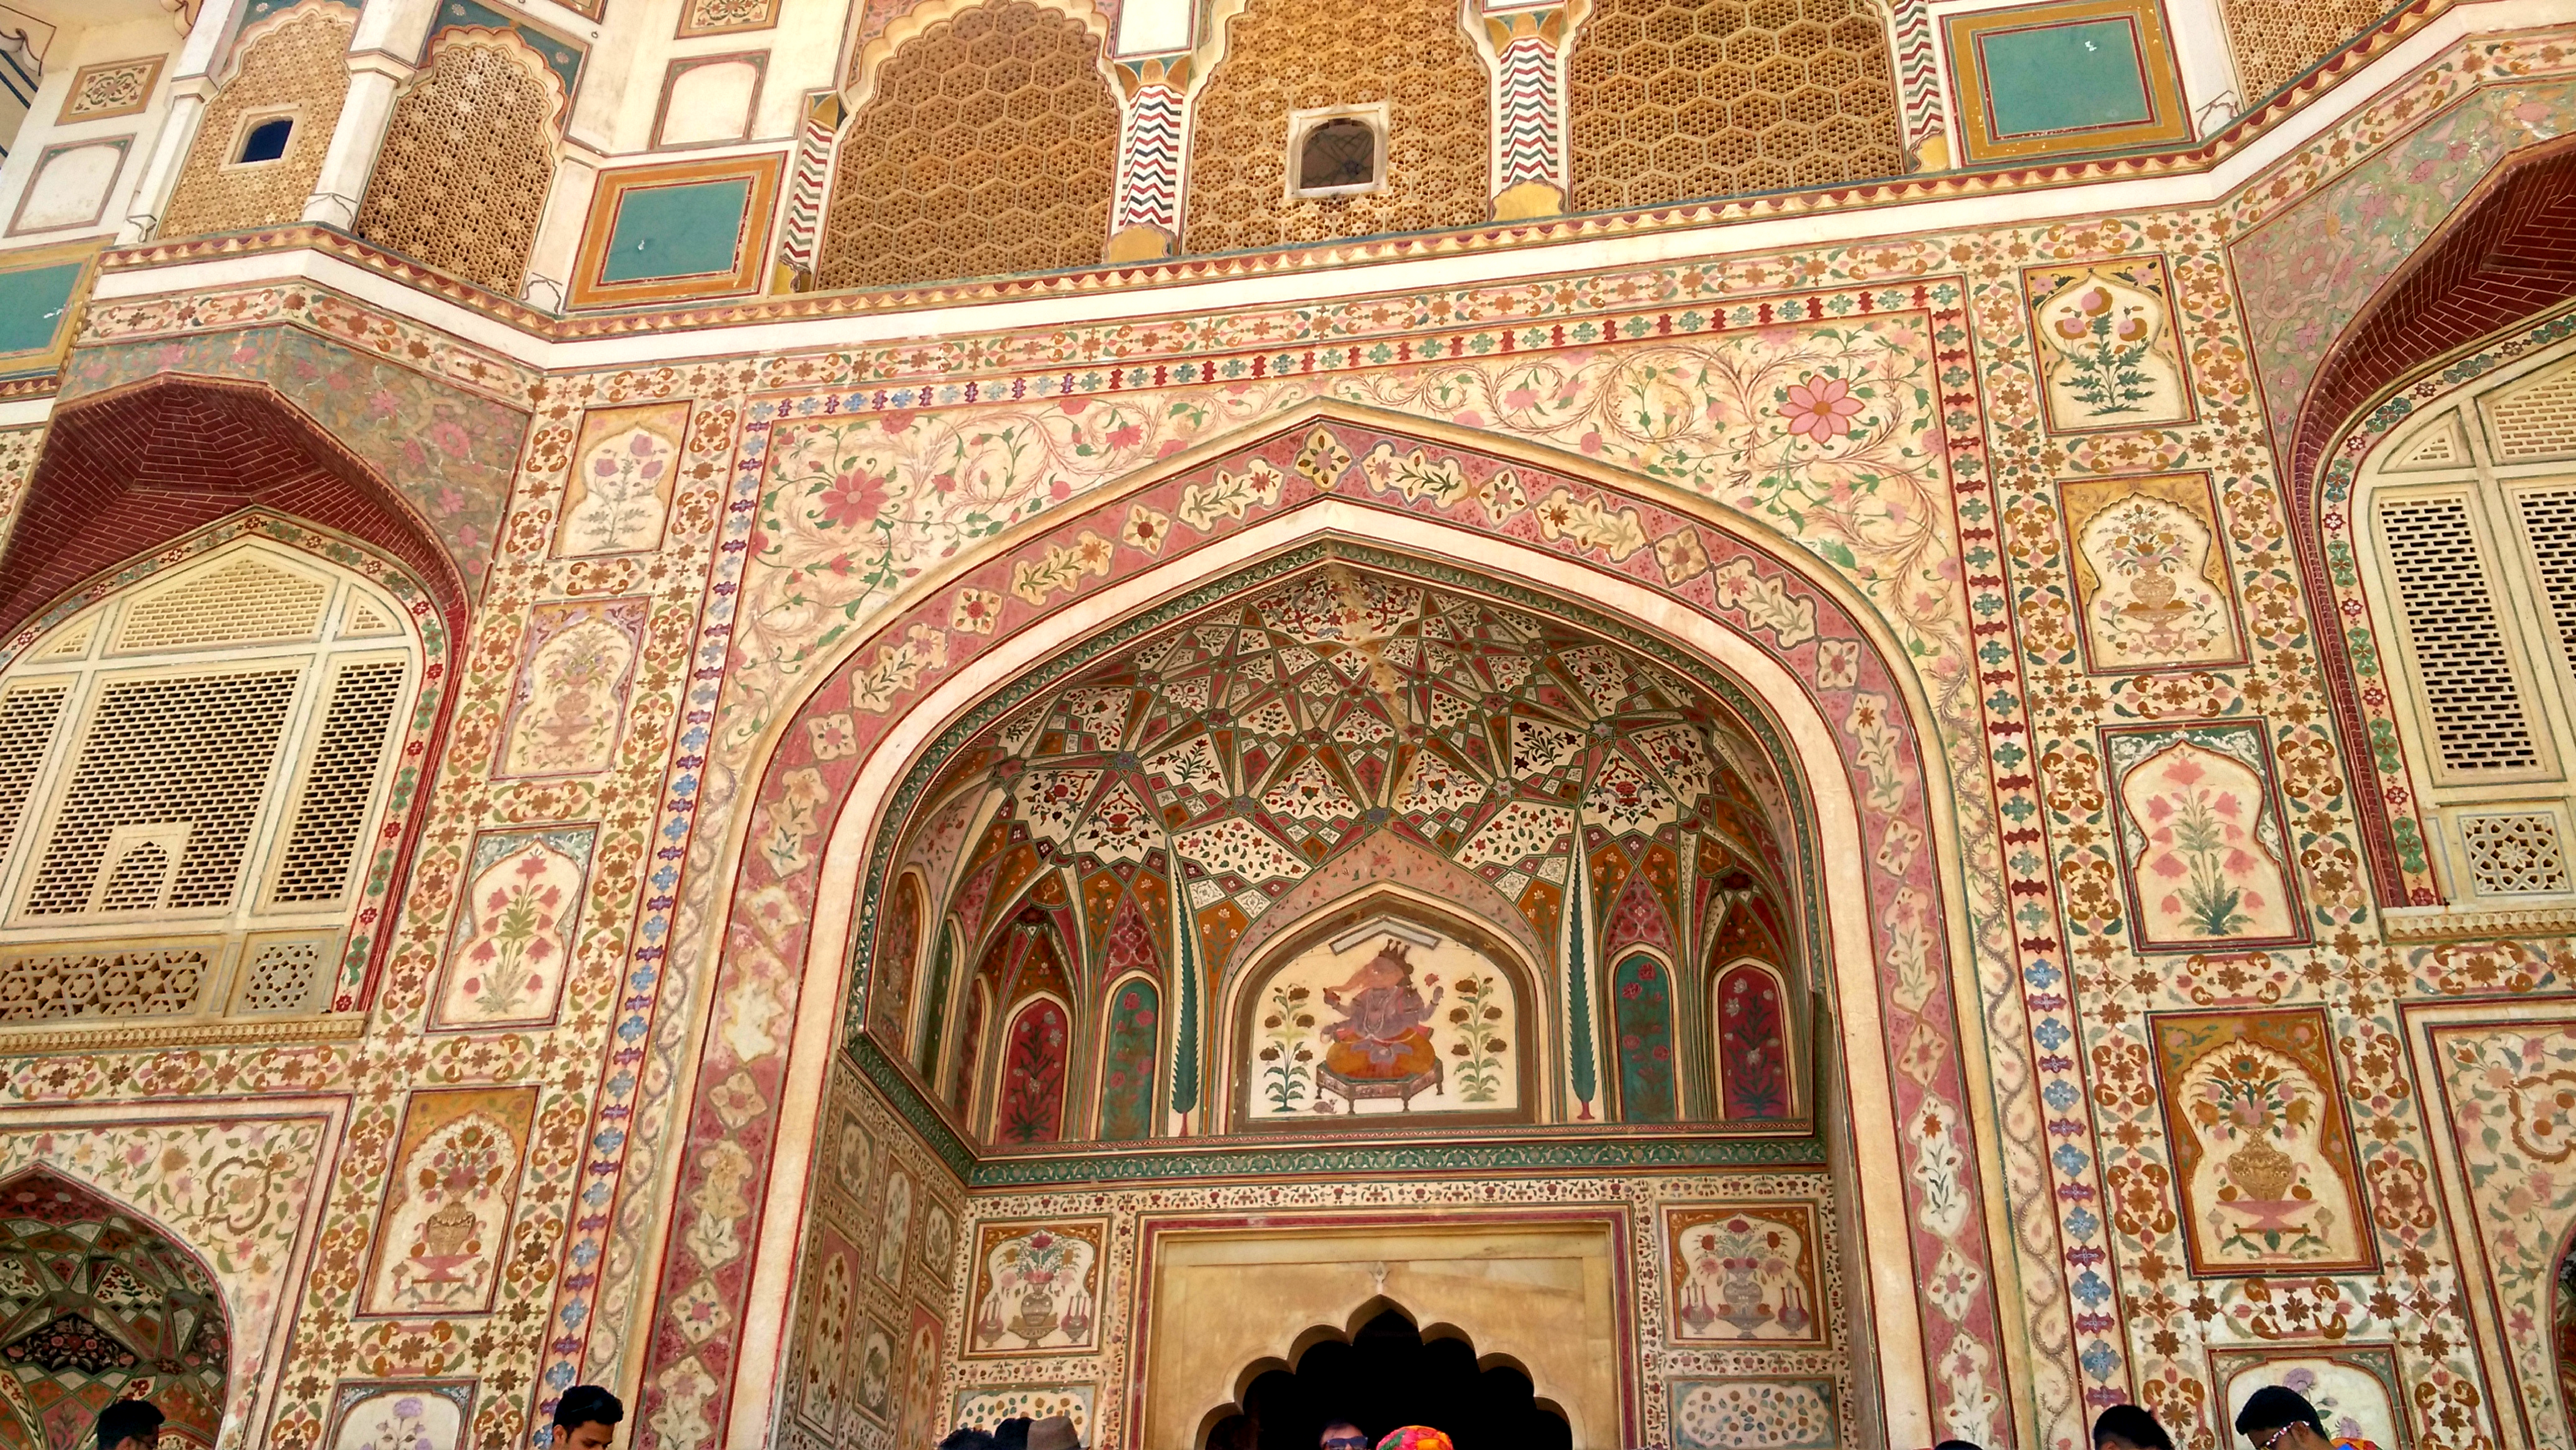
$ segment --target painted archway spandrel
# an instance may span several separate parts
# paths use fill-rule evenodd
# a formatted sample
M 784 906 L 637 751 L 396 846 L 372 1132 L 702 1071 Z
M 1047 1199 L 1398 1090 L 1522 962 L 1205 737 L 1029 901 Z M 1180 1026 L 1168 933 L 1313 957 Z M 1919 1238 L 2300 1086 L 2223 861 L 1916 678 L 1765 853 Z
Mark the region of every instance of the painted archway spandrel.
M 806 707 L 812 718 L 835 717 L 832 750 L 816 752 L 813 732 L 791 727 L 747 809 L 755 822 L 702 1082 L 749 1076 L 766 1093 L 786 1065 L 776 1022 L 796 1009 L 791 962 L 802 961 L 822 826 L 874 743 L 912 700 L 1033 618 L 1063 610 L 1110 582 L 1311 502 L 1338 498 L 1490 532 L 1621 574 L 1731 624 L 1823 688 L 1825 716 L 1844 732 L 1868 840 L 1911 843 L 1876 853 L 1871 893 L 1889 930 L 1888 957 L 1917 964 L 1881 1008 L 1889 1017 L 1919 1254 L 1942 1265 L 1956 1286 L 1923 1325 L 1950 1397 L 1940 1411 L 1954 1427 L 1992 1433 L 2005 1399 L 1966 1113 L 1939 898 L 1920 781 L 1926 758 L 1901 687 L 1842 604 L 1772 558 L 1655 501 L 1489 454 L 1329 416 L 1284 431 L 1060 524 L 980 566 L 908 613 L 882 621 Z M 764 500 L 763 546 L 775 552 L 784 530 L 819 520 L 819 510 L 791 524 L 780 501 L 803 489 L 816 500 L 854 488 L 885 518 L 885 474 L 847 465 L 850 456 L 925 425 L 922 418 L 874 419 L 780 426 Z M 1803 424 L 1776 410 L 1769 433 L 1774 447 L 1826 446 L 1870 427 L 1870 399 L 1857 387 L 1832 388 L 1793 361 Z M 691 1152 L 767 1155 L 775 1149 L 765 1116 L 726 1126 L 703 1104 L 691 1126 Z M 723 1390 L 702 1385 L 712 1348 L 662 1360 L 689 1428 L 720 1411 Z M 723 1266 L 675 1261 L 661 1285 L 665 1309 L 741 1292 Z M 1926 419 L 1915 434 L 1940 448 L 1917 467 L 1917 482 L 1930 491 L 1952 453 Z M 1917 525 L 1911 548 L 1930 551 L 1951 526 Z M 684 1181 L 677 1241 L 690 1241 L 694 1197 Z M 809 463 L 792 465 L 785 484 L 775 460 L 811 448 Z M 727 1195 L 712 1206 L 737 1216 L 751 1206 Z M 846 752 L 836 733 L 844 716 L 856 738 Z M 750 1031 L 728 1030 L 743 1011 L 758 1019 Z M 868 933 L 873 897 L 862 903 L 858 931 Z M 917 782 L 889 804 L 900 814 Z M 745 620 L 763 606 L 747 590 Z M 1882 324 L 1926 330 L 1921 319 Z

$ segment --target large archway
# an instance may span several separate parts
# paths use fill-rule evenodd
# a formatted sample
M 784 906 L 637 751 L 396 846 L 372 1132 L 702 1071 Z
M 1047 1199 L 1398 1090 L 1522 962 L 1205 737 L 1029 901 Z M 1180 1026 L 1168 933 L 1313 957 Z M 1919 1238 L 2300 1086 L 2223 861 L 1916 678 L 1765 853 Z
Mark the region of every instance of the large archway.
M 1439 1325 L 1425 1331 L 1397 1306 L 1387 1305 L 1346 1335 L 1321 1334 L 1303 1348 L 1292 1368 L 1268 1367 L 1251 1379 L 1234 1414 L 1222 1414 L 1200 1439 L 1206 1450 L 1313 1450 L 1327 1426 L 1346 1421 L 1372 1444 L 1401 1426 L 1420 1424 L 1446 1432 L 1459 1450 L 1571 1450 L 1571 1432 L 1562 1414 L 1536 1400 L 1529 1374 L 1506 1361 L 1487 1362 L 1470 1340 Z
M 796 999 L 796 1035 L 768 1191 L 794 1195 L 812 1167 L 827 1108 L 819 1093 L 837 1024 L 852 1068 L 896 1096 L 901 1114 L 971 1168 L 991 1120 L 902 1062 L 925 1032 L 912 1013 L 881 1011 L 878 912 L 904 870 L 905 825 L 959 781 L 931 762 L 944 736 L 968 737 L 1027 710 L 1101 650 L 1128 648 L 1233 590 L 1248 597 L 1300 569 L 1425 565 L 1447 572 L 1441 589 L 1508 595 L 1527 614 L 1593 609 L 1687 677 L 1735 680 L 1743 718 L 1767 720 L 1774 773 L 1803 791 L 1802 881 L 1788 898 L 1805 919 L 1837 1049 L 1832 1117 L 1852 1143 L 1844 1242 L 1877 1241 L 1902 1222 L 1907 1252 L 1873 1254 L 1844 1281 L 1868 1360 L 1860 1382 L 1872 1434 L 1930 1438 L 1934 1425 L 1985 1426 L 2007 1404 L 1978 1155 L 1968 1125 L 1964 1060 L 1956 1041 L 1952 941 L 1942 924 L 1938 777 L 1926 774 L 1915 685 L 1890 667 L 1882 632 L 1826 582 L 1700 517 L 1455 438 L 1395 433 L 1373 417 L 1302 418 L 1256 441 L 1191 459 L 979 561 L 888 622 L 778 735 L 779 751 L 747 811 L 754 824 L 732 930 L 747 965 L 786 956 L 813 982 L 837 973 L 857 942 L 855 989 L 837 1023 L 809 993 Z M 1570 1043 L 1602 1040 L 1610 970 L 1675 964 L 1594 955 L 1619 883 L 1584 874 L 1556 926 L 1588 954 L 1577 975 L 1548 983 L 1551 1032 L 1570 1045 L 1545 1074 L 1564 1107 L 1540 1128 L 1585 1129 Z M 1208 1105 L 1234 1085 L 1213 1080 L 1226 986 L 1180 970 L 1159 1007 L 1160 1101 L 1177 1150 L 1227 1121 Z M 925 929 L 912 937 L 911 981 L 978 970 L 976 949 L 954 933 Z M 1497 487 L 1548 496 L 1558 528 L 1496 533 L 1486 505 Z M 792 1272 L 787 1219 L 769 1218 L 750 1293 L 783 1292 Z M 1924 1306 L 1915 1287 L 1932 1264 L 1976 1267 L 1969 1296 Z M 1022 1002 L 1007 999 L 954 1022 L 956 1033 L 1006 1034 Z M 702 1070 L 709 1082 L 771 1070 L 719 1041 Z M 737 1351 L 753 1366 L 776 1362 L 779 1331 L 754 1322 Z M 1064 944 L 1087 941 L 1076 880 L 1061 887 Z M 979 1284 L 1012 1274 L 974 1238 L 960 1247 Z M 770 1142 L 709 1119 L 691 1130 L 765 1155 Z M 1640 1164 L 1652 1135 L 1582 1152 Z M 1167 942 L 1167 965 L 1203 945 L 1204 926 Z M 995 1254 L 1037 1230 L 996 1224 Z M 1820 1229 L 1801 1219 L 1789 1241 L 1821 1245 Z M 991 1094 L 995 1058 L 984 1052 L 975 1075 Z M 756 1412 L 739 1399 L 728 1413 L 747 1431 Z M 1595 1080 L 1593 1121 L 1614 1095 Z M 1048 1162 L 1013 1174 L 1082 1171 Z M 864 1026 L 903 1021 L 899 1040 Z

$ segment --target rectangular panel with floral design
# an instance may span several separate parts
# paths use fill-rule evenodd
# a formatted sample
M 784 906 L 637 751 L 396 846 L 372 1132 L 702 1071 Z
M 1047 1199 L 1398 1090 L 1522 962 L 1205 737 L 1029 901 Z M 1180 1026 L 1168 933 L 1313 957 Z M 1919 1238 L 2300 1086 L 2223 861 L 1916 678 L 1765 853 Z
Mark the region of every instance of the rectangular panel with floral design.
M 2153 254 L 2088 265 L 2027 268 L 2023 275 L 2047 427 L 2055 435 L 2167 425 L 2190 421 L 2195 415 L 2192 388 L 2177 331 L 2165 258 Z
M 1828 1340 L 1819 1281 L 1819 1233 L 1813 1204 L 1777 1202 L 1709 1205 L 1677 1204 L 1663 1209 L 1663 1236 L 1670 1278 L 1670 1331 L 1675 1343 L 1821 1345 Z
M 490 1310 L 504 1258 L 525 1148 L 535 1114 L 537 1088 L 419 1091 L 410 1098 L 392 1159 L 395 1168 L 378 1225 L 360 1312 L 368 1314 L 480 1313 Z
M 2256 947 L 2304 944 L 2310 935 L 2296 880 L 2294 857 L 2274 782 L 2266 723 L 2254 719 L 2170 726 L 2105 728 L 2103 734 L 2120 855 L 2137 946 L 2146 951 L 2205 951 L 2213 947 Z
M 2257 1388 L 2280 1385 L 2302 1395 L 2316 1408 L 2330 1438 L 2340 1445 L 2350 1441 L 2387 1450 L 2413 1450 L 2414 1440 L 2394 1347 L 2390 1345 L 2345 1343 L 2212 1351 L 2213 1381 L 2221 1404 L 2220 1421 L 2230 1425 Z
M 637 660 L 642 652 L 649 600 L 633 598 L 531 606 L 523 640 L 521 669 L 505 727 L 498 777 L 543 777 L 593 774 L 607 769 L 613 761 Z
M 554 540 L 554 557 L 582 557 L 653 551 L 660 546 L 689 422 L 690 404 L 679 402 L 586 411 L 572 457 Z
M 2324 1008 L 2155 1014 L 2148 1017 L 2160 1099 L 2171 1143 L 2190 1271 L 2198 1275 L 2369 1270 L 2377 1264 L 2372 1225 L 2361 1194 L 2357 1161 L 2334 1061 L 2334 1043 Z
M 1098 1347 L 1101 1315 L 1100 1294 L 1106 1220 L 986 1223 L 979 1226 L 963 1354 L 967 1357 L 1086 1353 Z
M 2063 481 L 2057 486 L 2086 658 L 2092 672 L 2125 673 L 2243 663 L 2244 649 L 2219 513 L 2208 475 L 2198 473 Z
M 1675 1450 L 1830 1450 L 1839 1445 L 1834 1383 L 1828 1379 L 1729 1376 L 1721 1379 L 1677 1378 L 1669 1382 L 1671 1433 Z
M 444 1028 L 542 1024 L 554 1019 L 569 965 L 579 945 L 586 885 L 597 826 L 581 825 L 482 833 L 476 837 L 469 859 L 463 899 L 433 1012 L 432 1026 Z

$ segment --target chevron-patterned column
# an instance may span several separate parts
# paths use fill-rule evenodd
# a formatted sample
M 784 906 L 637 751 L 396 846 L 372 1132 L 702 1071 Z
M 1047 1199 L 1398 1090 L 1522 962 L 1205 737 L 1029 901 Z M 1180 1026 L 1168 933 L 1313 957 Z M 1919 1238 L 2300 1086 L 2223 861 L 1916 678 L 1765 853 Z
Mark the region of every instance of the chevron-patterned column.
M 1945 111 L 1937 74 L 1933 25 L 1926 0 L 1892 0 L 1893 43 L 1906 143 L 1915 156 L 1918 170 L 1946 170 L 1950 163 Z
M 1486 14 L 1484 23 L 1495 54 L 1495 96 L 1494 215 L 1498 221 L 1558 215 L 1565 210 L 1567 192 L 1561 59 L 1566 11 L 1560 6 Z
M 838 126 L 844 115 L 844 105 L 836 93 L 823 95 L 812 102 L 800 134 L 781 233 L 773 291 L 802 291 L 811 288 L 819 235 Z
M 1107 258 L 1112 263 L 1154 260 L 1173 255 L 1178 247 L 1181 164 L 1185 130 L 1189 60 L 1187 53 L 1116 62 L 1125 101 L 1117 186 Z

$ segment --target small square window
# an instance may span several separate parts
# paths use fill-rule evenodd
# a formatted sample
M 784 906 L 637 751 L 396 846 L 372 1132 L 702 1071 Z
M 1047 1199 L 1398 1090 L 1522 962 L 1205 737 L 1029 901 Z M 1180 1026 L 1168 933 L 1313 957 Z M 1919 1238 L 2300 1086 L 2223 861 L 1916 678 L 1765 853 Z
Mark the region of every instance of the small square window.
M 1382 190 L 1386 181 L 1387 145 L 1387 107 L 1379 104 L 1295 112 L 1291 117 L 1287 188 L 1291 197 L 1324 198 L 1363 194 Z
M 256 165 L 278 161 L 284 157 L 300 119 L 294 110 L 251 115 L 243 118 L 236 133 L 227 164 L 237 166 Z

